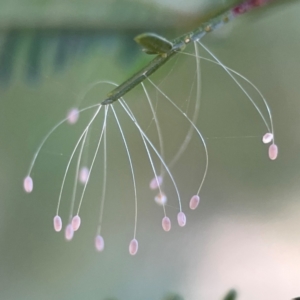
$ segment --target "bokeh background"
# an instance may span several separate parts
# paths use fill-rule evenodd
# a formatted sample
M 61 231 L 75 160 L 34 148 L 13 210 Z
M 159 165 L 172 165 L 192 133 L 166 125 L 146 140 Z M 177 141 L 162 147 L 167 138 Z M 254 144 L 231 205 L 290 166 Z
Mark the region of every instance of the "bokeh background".
M 120 83 L 151 59 L 131 40 L 136 34 L 146 31 L 159 32 L 171 39 L 196 25 L 196 17 L 229 3 L 225 1 L 157 1 L 153 3 L 146 1 L 1 1 L 0 6 L 0 67 L 1 89 L 0 206 L 0 299 L 44 299 L 132 299 L 167 299 L 168 295 L 177 294 L 188 300 L 219 299 L 231 288 L 237 289 L 240 299 L 290 299 L 300 295 L 300 201 L 300 149 L 299 62 L 300 6 L 296 1 L 242 16 L 226 27 L 204 38 L 203 42 L 224 63 L 252 80 L 266 97 L 272 110 L 279 153 L 278 160 L 271 162 L 260 139 L 267 130 L 251 104 L 221 68 L 201 61 L 202 86 L 201 109 L 197 124 L 206 138 L 210 162 L 208 175 L 201 193 L 201 204 L 195 212 L 188 209 L 188 199 L 195 193 L 204 170 L 204 152 L 198 138 L 194 134 L 189 147 L 172 171 L 181 193 L 187 224 L 184 229 L 175 224 L 178 206 L 172 182 L 166 178 L 165 190 L 169 199 L 167 211 L 174 224 L 168 234 L 161 229 L 162 209 L 153 202 L 154 194 L 148 186 L 153 173 L 138 133 L 123 111 L 115 104 L 133 157 L 138 189 L 138 229 L 139 250 L 135 258 L 128 254 L 128 243 L 132 239 L 134 220 L 134 202 L 131 176 L 125 150 L 112 114 L 108 121 L 108 181 L 102 233 L 105 239 L 105 251 L 97 254 L 93 246 L 100 206 L 103 161 L 100 153 L 87 190 L 81 213 L 82 225 L 72 242 L 66 242 L 62 233 L 54 233 L 52 223 L 64 170 L 75 142 L 90 115 L 83 113 L 77 125 L 61 127 L 45 145 L 33 169 L 34 191 L 25 195 L 22 184 L 35 151 L 45 134 L 75 105 L 82 107 L 102 101 L 112 87 L 101 84 L 90 90 L 80 105 L 80 98 L 90 84 L 98 80 L 110 80 Z M 174 59 L 151 78 L 185 110 L 189 98 L 194 99 L 195 58 L 180 55 L 178 59 Z M 166 162 L 170 160 L 182 142 L 189 127 L 185 119 L 169 105 L 148 83 L 147 87 L 161 121 L 166 149 Z M 153 141 L 157 144 L 157 136 L 150 111 L 141 87 L 137 87 L 125 98 Z M 65 226 L 68 218 L 74 172 L 73 165 L 62 199 L 61 215 Z M 85 160 L 90 161 L 101 126 L 101 116 L 93 128 Z M 188 51 L 193 53 L 192 45 Z

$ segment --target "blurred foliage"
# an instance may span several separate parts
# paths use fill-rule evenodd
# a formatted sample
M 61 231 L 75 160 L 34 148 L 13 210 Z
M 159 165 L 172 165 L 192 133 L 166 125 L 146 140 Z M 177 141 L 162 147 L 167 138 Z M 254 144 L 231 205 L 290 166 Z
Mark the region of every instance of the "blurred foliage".
M 237 294 L 235 290 L 230 290 L 225 296 L 223 299 L 224 300 L 237 300 Z M 162 299 L 163 300 L 186 300 L 183 297 L 177 294 L 169 294 Z M 116 300 L 118 299 L 112 298 L 108 298 L 104 300 Z M 293 300 L 297 300 L 298 298 L 297 299 L 293 299 Z
M 237 298 L 237 292 L 234 290 L 230 290 L 228 293 L 224 298 L 224 300 L 236 300 Z
M 203 21 L 220 11 L 226 9 L 234 4 L 241 2 L 241 0 L 228 0 L 221 2 L 201 2 L 198 11 L 189 14 L 178 11 L 166 11 L 157 5 L 135 1 L 118 0 L 114 1 L 89 1 L 88 3 L 63 1 L 42 1 L 37 5 L 36 1 L 28 0 L 26 1 L 2 1 L 0 13 L 0 86 L 7 86 L 13 77 L 14 70 L 18 68 L 18 56 L 23 56 L 28 67 L 24 70 L 27 83 L 36 83 L 41 79 L 42 67 L 46 55 L 50 55 L 50 61 L 55 71 L 64 70 L 67 64 L 71 64 L 73 59 L 90 54 L 102 46 L 107 47 L 107 51 L 118 43 L 120 47 L 120 62 L 127 67 L 132 66 L 132 62 L 142 58 L 141 50 L 134 44 L 133 38 L 139 33 L 153 31 L 175 36 L 177 31 L 183 32 L 199 25 Z M 275 5 L 290 3 L 295 0 L 275 0 Z M 47 48 L 52 48 L 52 53 L 48 53 Z M 269 9 L 269 5 L 265 7 Z
M 161 300 L 184 300 L 184 298 L 177 294 L 171 294 L 166 296 Z
M 34 83 L 41 80 L 42 66 L 44 62 L 50 54 L 49 62 L 56 71 L 64 70 L 67 64 L 71 64 L 74 58 L 91 55 L 101 47 L 105 47 L 108 51 L 118 45 L 120 51 L 119 56 L 122 65 L 128 67 L 141 56 L 141 50 L 134 44 L 133 37 L 142 32 L 151 30 L 159 32 L 173 32 L 179 27 L 182 31 L 187 24 L 199 24 L 199 15 L 193 18 L 189 14 L 178 11 L 166 11 L 161 6 L 133 1 L 119 0 L 115 1 L 89 1 L 88 3 L 63 1 L 43 1 L 37 5 L 36 1 L 2 1 L 0 13 L 0 83 L 7 86 L 13 77 L 15 71 L 20 63 L 17 57 L 22 56 L 27 68 L 24 69 L 26 82 Z M 200 13 L 203 17 L 211 8 Z M 168 18 L 164 17 L 168 13 Z M 46 50 L 50 48 L 52 52 Z
M 235 3 L 241 2 L 241 0 L 211 1 L 205 0 L 199 1 L 195 7 L 196 11 L 192 10 L 187 13 L 179 9 L 175 10 L 172 5 L 162 6 L 164 2 L 156 3 L 152 1 L 126 0 L 107 0 L 101 1 L 89 0 L 84 2 L 80 1 L 59 1 L 51 0 L 45 1 L 23 0 L 2 0 L 0 14 L 0 28 L 5 30 L 18 29 L 22 30 L 31 29 L 69 29 L 84 30 L 88 29 L 93 30 L 134 30 L 139 29 L 156 30 L 182 28 L 202 18 L 209 12 L 213 10 L 218 10 L 223 7 L 227 7 Z M 189 3 L 182 3 L 181 9 Z

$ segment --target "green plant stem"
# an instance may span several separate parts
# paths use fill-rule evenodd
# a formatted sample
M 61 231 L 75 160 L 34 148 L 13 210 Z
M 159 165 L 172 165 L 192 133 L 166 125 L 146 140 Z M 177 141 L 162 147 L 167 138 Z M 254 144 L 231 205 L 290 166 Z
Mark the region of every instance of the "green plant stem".
M 127 80 L 120 85 L 114 89 L 108 94 L 106 99 L 100 104 L 104 105 L 111 104 L 119 99 L 136 86 L 143 81 L 152 74 L 158 69 L 162 66 L 172 57 L 178 53 L 184 50 L 187 44 L 200 40 L 203 36 L 212 31 L 220 27 L 231 20 L 235 18 L 238 14 L 236 14 L 232 11 L 237 7 L 236 1 L 235 4 L 223 9 L 218 11 L 207 18 L 207 21 L 202 22 L 200 26 L 194 30 L 187 33 L 177 38 L 172 41 L 173 46 L 171 50 L 165 53 L 157 55 L 150 63 Z M 239 1 L 238 5 L 242 5 L 247 2 L 245 0 Z

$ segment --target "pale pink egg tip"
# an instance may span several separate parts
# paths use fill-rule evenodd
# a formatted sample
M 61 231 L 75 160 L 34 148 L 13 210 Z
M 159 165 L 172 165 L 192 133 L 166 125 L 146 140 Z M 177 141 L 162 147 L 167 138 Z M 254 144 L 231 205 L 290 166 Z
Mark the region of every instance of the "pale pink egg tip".
M 262 140 L 264 144 L 267 144 L 271 142 L 271 140 L 272 142 L 274 137 L 272 133 L 267 133 L 263 136 Z
M 74 233 L 74 232 L 73 228 L 71 224 L 68 224 L 65 230 L 65 239 L 68 241 L 72 240 Z
M 81 218 L 77 215 L 72 218 L 72 222 L 71 222 L 73 230 L 76 231 L 78 230 L 81 224 Z
M 77 121 L 79 117 L 79 112 L 77 108 L 73 108 L 69 110 L 67 114 L 67 119 L 70 125 L 71 124 L 75 124 Z
M 95 247 L 98 252 L 102 252 L 104 249 L 104 240 L 102 236 L 101 235 L 97 235 L 95 239 Z
M 269 152 L 268 150 L 269 157 L 271 160 L 275 160 L 277 158 L 278 154 L 278 148 L 276 144 L 271 144 L 269 147 Z
M 189 205 L 190 207 L 190 209 L 195 210 L 198 206 L 200 201 L 200 197 L 197 195 L 195 195 L 191 197 Z
M 161 176 L 156 176 L 158 177 L 154 177 L 150 182 L 149 186 L 151 190 L 153 190 L 158 189 L 161 185 L 163 181 L 163 177 Z
M 84 184 L 88 181 L 89 177 L 89 169 L 86 167 L 82 167 L 79 172 L 79 177 L 78 177 L 80 182 L 83 184 Z
M 179 212 L 177 216 L 177 220 L 180 227 L 184 227 L 186 224 L 186 216 L 183 212 Z
M 26 176 L 23 182 L 23 185 L 25 192 L 30 193 L 32 192 L 33 188 L 33 181 L 31 177 L 30 176 Z
M 170 231 L 171 227 L 171 222 L 169 218 L 168 217 L 164 217 L 162 220 L 162 226 L 165 232 L 166 230 L 166 232 Z
M 53 220 L 54 229 L 56 232 L 60 232 L 62 228 L 62 221 L 60 216 L 56 215 Z
M 137 253 L 138 249 L 138 241 L 135 239 L 131 240 L 131 241 L 129 245 L 129 252 L 131 255 L 135 255 Z
M 157 204 L 161 205 L 165 205 L 167 202 L 167 198 L 165 194 L 163 193 L 159 193 L 154 199 Z

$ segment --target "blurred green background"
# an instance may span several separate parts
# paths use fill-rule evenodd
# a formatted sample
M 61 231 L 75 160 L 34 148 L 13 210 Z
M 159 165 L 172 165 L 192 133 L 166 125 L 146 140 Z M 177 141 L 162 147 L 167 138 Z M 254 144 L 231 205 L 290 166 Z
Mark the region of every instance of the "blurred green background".
M 165 189 L 169 199 L 167 213 L 173 222 L 171 231 L 167 234 L 161 229 L 162 209 L 152 200 L 155 194 L 147 188 L 153 174 L 139 135 L 122 110 L 115 104 L 133 157 L 138 189 L 138 220 L 137 237 L 140 249 L 134 258 L 128 254 L 128 243 L 132 239 L 134 220 L 134 202 L 131 176 L 124 147 L 112 114 L 108 121 L 108 181 L 102 233 L 105 240 L 105 252 L 96 254 L 93 243 L 96 230 L 100 204 L 103 162 L 100 154 L 89 184 L 81 212 L 82 226 L 71 242 L 65 242 L 63 234 L 56 234 L 52 227 L 62 177 L 72 149 L 90 115 L 85 113 L 77 125 L 63 127 L 55 133 L 43 149 L 33 170 L 34 190 L 31 194 L 24 194 L 22 183 L 35 150 L 46 133 L 73 107 L 90 84 L 98 80 L 110 80 L 120 83 L 149 60 L 131 40 L 137 34 L 151 29 L 171 39 L 191 28 L 196 15 L 225 5 L 227 1 L 167 2 L 131 1 L 7 1 L 1 0 L 0 49 L 2 56 L 0 75 L 1 121 L 0 174 L 1 195 L 0 208 L 0 299 L 62 299 L 119 299 L 144 300 L 163 299 L 171 293 L 178 293 L 186 300 L 219 299 L 231 288 L 237 289 L 240 299 L 289 299 L 300 295 L 300 240 L 299 229 L 300 223 L 299 180 L 300 176 L 299 99 L 300 7 L 298 3 L 267 9 L 241 17 L 222 29 L 205 37 L 202 42 L 224 63 L 252 80 L 266 97 L 272 110 L 279 153 L 278 160 L 271 162 L 267 155 L 267 148 L 260 140 L 266 129 L 257 113 L 246 98 L 221 68 L 205 62 L 201 62 L 202 84 L 201 110 L 197 125 L 205 136 L 209 152 L 210 165 L 207 178 L 201 192 L 201 204 L 195 212 L 188 209 L 188 199 L 195 193 L 204 170 L 203 148 L 195 134 L 188 149 L 172 171 L 181 193 L 188 224 L 180 229 L 176 223 L 177 206 L 176 197 L 171 181 L 167 179 Z M 195 79 L 195 59 L 181 55 L 171 61 L 151 78 L 178 104 L 185 108 Z M 188 128 L 187 121 L 147 84 L 151 98 L 157 102 L 157 113 L 161 121 L 166 149 L 166 160 L 170 161 L 183 140 Z M 124 97 L 151 138 L 158 144 L 150 110 L 140 86 Z M 87 94 L 81 107 L 102 101 L 112 87 L 99 84 Z M 65 225 L 68 217 L 73 180 L 70 174 L 62 200 L 61 215 Z M 90 144 L 94 147 L 101 124 L 101 119 L 93 128 Z M 12 32 L 11 47 L 4 48 Z M 89 42 L 81 44 L 84 36 Z

